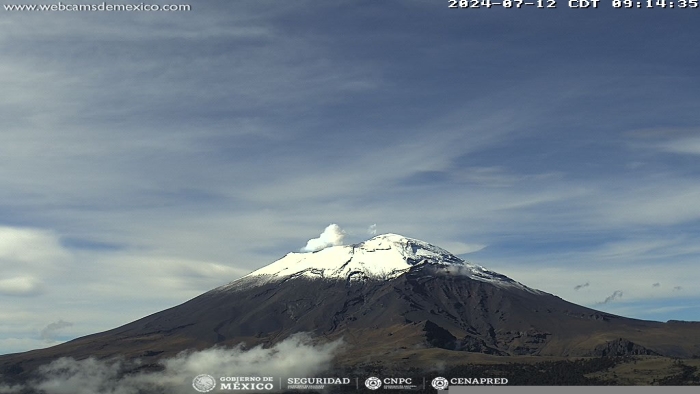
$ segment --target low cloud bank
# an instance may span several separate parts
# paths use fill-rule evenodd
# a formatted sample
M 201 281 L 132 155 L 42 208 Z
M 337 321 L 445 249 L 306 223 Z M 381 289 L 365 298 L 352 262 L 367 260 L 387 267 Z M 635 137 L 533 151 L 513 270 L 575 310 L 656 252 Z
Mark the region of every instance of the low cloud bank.
M 161 394 L 193 394 L 192 382 L 194 377 L 201 374 L 209 374 L 217 379 L 230 376 L 240 377 L 269 376 L 276 377 L 300 377 L 315 376 L 327 369 L 333 357 L 341 349 L 342 340 L 323 344 L 314 344 L 311 337 L 304 332 L 292 336 L 270 348 L 257 347 L 244 351 L 240 346 L 232 348 L 212 348 L 200 351 L 183 352 L 172 358 L 161 360 L 157 366 L 145 366 L 139 361 L 85 359 L 78 361 L 72 358 L 61 358 L 38 369 L 40 378 L 29 383 L 25 386 L 0 386 L 0 393 L 17 392 L 20 388 L 33 390 L 47 394 L 134 394 L 146 393 Z
M 0 375 L 0 394 L 13 394 L 21 392 L 21 391 L 23 387 L 19 385 L 12 385 L 12 386 L 2 383 L 3 379 L 3 375 Z
M 346 235 L 346 232 L 336 224 L 331 224 L 325 228 L 318 238 L 309 239 L 305 247 L 301 248 L 301 252 L 313 252 L 321 250 L 331 246 L 343 245 L 344 239 Z

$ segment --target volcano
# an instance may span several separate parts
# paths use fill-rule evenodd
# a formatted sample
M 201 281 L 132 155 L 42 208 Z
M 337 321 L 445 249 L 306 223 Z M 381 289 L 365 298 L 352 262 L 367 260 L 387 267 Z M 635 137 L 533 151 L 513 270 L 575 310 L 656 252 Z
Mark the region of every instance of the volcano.
M 506 276 L 467 262 L 443 249 L 425 242 L 395 234 L 384 234 L 358 244 L 332 247 L 310 253 L 290 253 L 277 261 L 228 284 L 212 290 L 178 306 L 154 314 L 112 330 L 80 338 L 54 347 L 0 357 L 0 372 L 19 376 L 41 365 L 63 356 L 109 358 L 114 356 L 152 360 L 173 356 L 186 349 L 205 349 L 213 346 L 256 345 L 271 346 L 298 332 L 307 332 L 322 341 L 343 338 L 348 348 L 337 361 L 350 366 L 369 361 L 410 359 L 414 363 L 431 363 L 435 358 L 456 357 L 477 354 L 499 357 L 520 356 L 582 357 L 587 356 L 648 355 L 689 358 L 700 356 L 700 323 L 671 321 L 666 323 L 625 318 L 570 303 L 554 295 L 529 287 Z

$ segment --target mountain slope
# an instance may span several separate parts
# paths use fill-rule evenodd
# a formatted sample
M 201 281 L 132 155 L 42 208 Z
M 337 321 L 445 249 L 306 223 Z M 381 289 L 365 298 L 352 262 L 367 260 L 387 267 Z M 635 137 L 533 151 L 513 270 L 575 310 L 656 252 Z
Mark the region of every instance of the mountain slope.
M 137 357 L 147 360 L 174 355 L 185 349 L 204 349 L 215 345 L 256 344 L 274 344 L 296 332 L 310 332 L 323 340 L 343 337 L 349 348 L 341 361 L 346 364 L 383 359 L 387 353 L 436 348 L 465 353 L 474 352 L 500 356 L 530 355 L 547 356 L 590 356 L 611 354 L 657 354 L 680 357 L 700 356 L 700 323 L 663 323 L 630 319 L 601 312 L 567 302 L 553 295 L 530 288 L 505 276 L 466 262 L 444 250 L 424 242 L 389 233 L 360 244 L 328 248 L 314 253 L 291 253 L 279 260 L 236 281 L 208 292 L 185 303 L 109 331 L 85 337 L 51 348 L 0 357 L 0 368 L 14 368 L 19 374 L 60 356 Z

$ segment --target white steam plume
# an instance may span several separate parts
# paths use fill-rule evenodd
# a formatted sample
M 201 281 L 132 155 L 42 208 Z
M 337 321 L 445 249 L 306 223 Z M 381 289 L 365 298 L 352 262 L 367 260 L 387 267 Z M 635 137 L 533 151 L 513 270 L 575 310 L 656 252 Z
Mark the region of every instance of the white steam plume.
M 318 238 L 310 239 L 307 243 L 305 247 L 301 248 L 301 252 L 313 252 L 321 250 L 331 246 L 343 245 L 343 241 L 346 234 L 337 224 L 331 224 L 325 228 Z
M 367 232 L 370 235 L 376 235 L 377 233 L 377 224 L 373 224 L 369 226 Z

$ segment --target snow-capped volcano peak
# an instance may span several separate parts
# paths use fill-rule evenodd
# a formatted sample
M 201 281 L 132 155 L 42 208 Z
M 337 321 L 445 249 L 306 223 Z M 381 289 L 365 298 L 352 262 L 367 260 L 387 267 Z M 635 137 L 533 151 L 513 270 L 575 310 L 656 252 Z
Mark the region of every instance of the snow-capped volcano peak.
M 351 245 L 357 249 L 369 252 L 374 252 L 380 250 L 393 250 L 403 256 L 406 261 L 413 261 L 423 259 L 430 263 L 460 264 L 464 262 L 446 250 L 430 244 L 426 242 L 396 234 L 390 233 L 379 235 L 359 244 Z
M 432 272 L 444 274 L 466 276 L 476 280 L 502 285 L 519 287 L 530 290 L 525 286 L 505 276 L 489 270 L 479 265 L 469 263 L 443 249 L 426 242 L 391 233 L 379 235 L 358 244 L 327 247 L 319 251 L 303 253 L 292 253 L 221 288 L 228 289 L 238 285 L 255 285 L 297 278 L 340 280 L 391 280 L 407 272 L 415 267 L 427 265 L 436 269 Z

